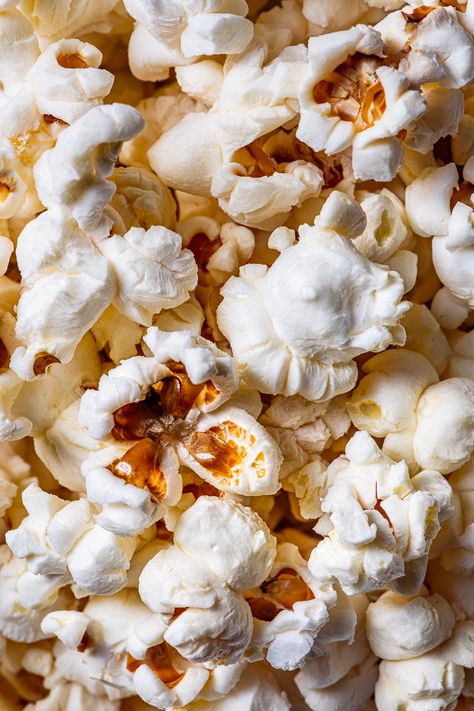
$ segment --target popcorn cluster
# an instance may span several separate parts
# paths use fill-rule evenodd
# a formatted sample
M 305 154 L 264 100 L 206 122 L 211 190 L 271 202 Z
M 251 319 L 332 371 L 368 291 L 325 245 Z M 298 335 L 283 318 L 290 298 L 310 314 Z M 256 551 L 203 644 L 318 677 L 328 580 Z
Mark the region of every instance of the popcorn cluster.
M 470 711 L 474 705 L 474 0 L 0 0 L 0 710 L 17 711 Z

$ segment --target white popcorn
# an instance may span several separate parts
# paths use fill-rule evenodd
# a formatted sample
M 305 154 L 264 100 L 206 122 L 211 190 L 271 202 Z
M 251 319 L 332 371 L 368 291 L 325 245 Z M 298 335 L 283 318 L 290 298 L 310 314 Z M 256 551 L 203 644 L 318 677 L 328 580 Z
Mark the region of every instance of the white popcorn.
M 420 473 L 410 479 L 407 464 L 403 461 L 396 463 L 380 451 L 376 444 L 366 432 L 357 432 L 347 445 L 346 455 L 335 460 L 327 469 L 328 488 L 320 506 L 326 515 L 318 522 L 316 530 L 327 533 L 312 553 L 309 562 L 310 571 L 318 580 L 325 581 L 338 580 L 347 595 L 368 591 L 385 586 L 393 587 L 404 594 L 417 594 L 426 570 L 427 557 L 431 543 L 440 529 L 440 521 L 452 514 L 450 504 L 451 488 L 441 475 L 434 471 Z
M 474 415 L 474 380 L 467 378 L 450 378 L 427 388 L 417 405 L 417 426 L 413 441 L 415 459 L 422 468 L 435 468 L 443 474 L 447 474 L 457 469 L 469 460 L 474 451 L 473 419 Z
M 23 503 L 29 514 L 17 529 L 9 531 L 6 535 L 7 543 L 16 557 L 26 559 L 27 571 L 19 578 L 18 589 L 21 604 L 26 607 L 34 607 L 56 599 L 58 590 L 66 584 L 73 582 L 89 593 L 109 594 L 122 588 L 126 582 L 126 573 L 136 546 L 136 540 L 118 537 L 102 528 L 94 522 L 92 510 L 85 499 L 69 502 L 42 491 L 37 485 L 32 484 L 23 491 Z
M 458 185 L 458 175 L 455 165 L 451 163 L 440 168 L 425 168 L 406 189 L 406 207 L 407 215 L 413 230 L 422 237 L 447 234 L 451 214 L 450 201 L 453 191 Z
M 169 229 L 174 229 L 176 225 L 176 204 L 172 195 L 168 188 L 150 171 L 140 167 L 117 167 L 110 177 L 117 189 L 106 208 L 106 213 L 114 220 L 113 231 L 119 234 L 123 234 L 132 227 L 141 227 L 147 229 L 157 224 Z
M 199 282 L 205 284 L 209 281 L 217 285 L 224 283 L 232 274 L 238 273 L 239 266 L 249 261 L 255 247 L 255 238 L 253 232 L 249 229 L 231 222 L 226 222 L 221 225 L 211 217 L 197 216 L 181 220 L 178 224 L 176 229 L 183 239 L 183 245 L 191 250 L 195 256 L 199 269 Z
M 289 543 L 282 543 L 277 548 L 277 555 L 268 579 L 263 582 L 258 589 L 247 591 L 246 596 L 254 618 L 254 629 L 250 649 L 260 650 L 265 649 L 267 659 L 274 668 L 289 670 L 303 667 L 314 645 L 314 640 L 329 621 L 328 607 L 335 606 L 337 599 L 336 593 L 330 586 L 326 589 L 322 588 L 308 570 L 306 563 L 299 553 L 297 547 Z
M 123 141 L 128 140 L 140 132 L 144 124 L 140 114 L 132 107 L 122 104 L 115 104 L 108 106 L 97 106 L 75 121 L 73 125 L 62 132 L 54 148 L 45 152 L 34 168 L 36 186 L 40 200 L 50 210 L 55 207 L 68 208 L 71 216 L 83 230 L 92 230 L 97 228 L 102 218 L 102 210 L 115 191 L 114 183 L 106 180 L 111 174 Z
M 137 346 L 142 339 L 144 328 L 138 324 L 119 312 L 112 304 L 102 314 L 92 327 L 91 332 L 97 345 L 98 350 L 106 353 L 112 362 L 117 365 L 123 360 L 137 355 Z
M 407 597 L 387 590 L 375 603 L 370 604 L 367 610 L 367 634 L 370 646 L 375 654 L 385 660 L 394 660 L 409 659 L 420 656 L 440 645 L 451 636 L 455 622 L 455 615 L 449 603 L 440 595 L 435 593 L 429 596 Z
M 439 323 L 431 312 L 425 305 L 413 303 L 411 308 L 404 316 L 401 322 L 406 332 L 406 337 L 405 348 L 422 354 L 429 360 L 439 375 L 444 373 L 452 355 L 450 344 L 441 328 Z M 451 377 L 455 374 L 446 372 L 444 377 Z
M 446 377 L 470 377 L 473 371 L 474 351 L 474 334 L 472 332 L 454 331 L 450 335 L 449 343 L 452 350 L 448 368 L 446 372 Z
M 2 562 L 0 566 L 0 631 L 8 638 L 19 642 L 30 643 L 47 638 L 49 635 L 41 630 L 41 622 L 44 616 L 50 612 L 71 605 L 71 596 L 64 590 L 60 590 L 56 600 L 50 600 L 46 599 L 44 605 L 38 604 L 31 608 L 24 605 L 21 599 L 19 584 L 22 578 L 27 572 L 26 563 L 10 555 L 4 555 L 8 550 L 6 546 L 2 546 Z
M 20 9 L 33 25 L 35 33 L 41 38 L 42 43 L 48 44 L 52 41 L 67 36 L 81 35 L 92 31 L 110 33 L 111 26 L 108 20 L 117 4 L 117 0 L 106 0 L 99 6 L 92 0 L 59 0 L 52 6 L 48 3 L 33 3 L 29 0 L 20 0 Z
M 255 40 L 245 52 L 235 58 L 228 59 L 225 66 L 224 77 L 218 101 L 209 113 L 190 113 L 163 134 L 149 150 L 148 159 L 152 168 L 168 186 L 203 196 L 210 196 L 213 177 L 218 170 L 233 162 L 236 152 L 287 123 L 296 116 L 296 97 L 299 80 L 305 68 L 306 51 L 304 47 L 289 47 L 270 63 L 264 65 L 268 49 L 263 40 Z
M 220 207 L 236 221 L 251 227 L 269 230 L 281 225 L 287 218 L 293 207 L 302 205 L 306 200 L 317 197 L 323 185 L 323 176 L 319 168 L 304 160 L 291 161 L 281 166 L 281 172 L 275 170 L 270 159 L 270 165 L 262 177 L 252 174 L 249 169 L 242 171 L 242 165 L 236 161 L 225 165 L 214 174 L 211 186 L 211 194 L 218 199 Z M 266 155 L 263 146 L 262 151 Z
M 365 635 L 364 624 L 364 615 L 367 604 L 364 596 L 352 597 L 357 623 L 355 634 L 349 639 L 342 637 L 342 641 L 336 641 L 323 644 L 321 649 L 315 649 L 314 657 L 309 659 L 305 666 L 295 677 L 296 685 L 310 709 L 317 711 L 322 708 L 334 711 L 342 708 L 356 711 L 372 696 L 377 676 L 376 658 L 371 652 Z
M 117 287 L 113 302 L 118 310 L 132 320 L 145 325 L 151 325 L 153 315 L 162 309 L 174 307 L 186 301 L 190 291 L 196 287 L 196 265 L 192 253 L 188 250 L 181 250 L 181 238 L 174 232 L 164 227 L 153 226 L 146 230 L 139 227 L 131 227 L 124 236 L 114 235 L 102 241 L 99 247 L 114 271 Z
M 337 153 L 353 145 L 352 161 L 355 177 L 362 180 L 373 179 L 387 182 L 394 177 L 402 162 L 402 148 L 397 136 L 408 127 L 426 111 L 426 104 L 420 92 L 412 88 L 401 72 L 391 66 L 383 66 L 383 41 L 381 35 L 371 26 L 357 25 L 348 30 L 311 38 L 308 43 L 309 65 L 299 98 L 302 113 L 296 136 L 315 150 L 324 150 L 329 154 Z
M 94 244 L 64 212 L 57 209 L 47 211 L 26 225 L 20 237 L 17 249 L 17 256 L 23 279 L 24 289 L 18 305 L 16 335 L 26 346 L 19 347 L 12 356 L 11 366 L 23 379 L 32 380 L 36 374 L 38 359 L 46 355 L 54 356 L 53 361 L 69 362 L 72 358 L 77 344 L 113 299 L 115 286 L 112 269 L 107 259 L 98 252 Z M 38 234 L 45 238 L 39 241 Z
M 141 356 L 127 360 L 102 377 L 97 391 L 90 390 L 83 398 L 79 422 L 88 428 L 93 436 L 102 437 L 110 433 L 114 425 L 113 413 L 122 406 L 143 400 L 152 386 L 167 378 L 175 379 L 179 382 L 174 384 L 180 395 L 182 389 L 187 387 L 186 378 L 193 386 L 202 385 L 201 392 L 197 392 L 188 404 L 187 410 L 180 415 L 185 417 L 192 409 L 196 408 L 204 412 L 212 411 L 228 399 L 238 387 L 239 380 L 233 359 L 209 341 L 186 331 L 166 332 L 151 326 L 144 340 L 154 357 L 145 357 Z M 187 403 L 171 403 L 171 409 L 178 407 L 181 412 Z M 184 366 L 184 371 L 179 369 L 174 373 L 173 364 Z M 180 385 L 179 374 L 183 374 L 184 385 Z M 173 392 L 167 395 L 172 400 Z M 157 388 L 158 395 L 161 388 Z
M 262 265 L 249 265 L 241 269 L 240 277 L 231 277 L 221 291 L 224 298 L 217 311 L 219 327 L 229 341 L 244 378 L 249 385 L 268 393 L 291 395 L 298 393 L 310 400 L 326 400 L 351 388 L 355 383 L 356 369 L 351 357 L 367 351 L 383 350 L 391 343 L 403 342 L 403 332 L 397 321 L 409 307 L 408 303 L 399 303 L 404 288 L 398 274 L 384 270 L 370 262 L 354 248 L 344 235 L 355 237 L 363 231 L 366 216 L 358 206 L 340 193 L 334 192 L 326 203 L 315 227 L 304 225 L 299 228 L 299 243 L 285 250 L 270 269 Z M 271 357 L 271 369 L 267 366 Z
M 157 5 L 149 0 L 125 0 L 125 6 L 130 15 L 136 20 L 137 24 L 130 40 L 129 51 L 129 61 L 133 74 L 141 79 L 154 81 L 166 78 L 169 67 L 186 63 L 200 55 L 238 54 L 243 51 L 252 39 L 253 31 L 252 23 L 246 19 L 247 5 L 243 0 L 224 0 L 215 7 L 209 3 L 204 6 L 197 0 L 186 1 L 178 0 L 164 4 Z
M 353 241 L 358 250 L 362 252 L 367 258 L 376 263 L 384 263 L 398 251 L 410 235 L 407 218 L 403 204 L 394 194 L 387 189 L 383 189 L 378 193 L 370 194 L 362 200 L 361 205 L 367 217 L 367 225 L 363 233 L 357 237 Z
M 102 53 L 91 44 L 72 39 L 70 40 L 61 40 L 49 46 L 41 55 L 25 76 L 26 85 L 35 97 L 38 109 L 41 114 L 71 124 L 94 106 L 101 104 L 103 99 L 111 90 L 114 78 L 110 72 L 99 68 L 102 61 Z
M 2 90 L 9 94 L 14 94 L 23 81 L 27 70 L 33 65 L 39 54 L 38 42 L 31 24 L 27 18 L 15 7 L 17 3 L 12 2 L 7 5 L 3 3 L 0 12 L 0 45 L 2 58 L 0 64 L 0 79 L 2 86 Z
M 375 690 L 376 707 L 394 711 L 402 705 L 417 703 L 435 705 L 440 710 L 453 709 L 462 690 L 465 676 L 464 667 L 472 668 L 474 664 L 473 646 L 474 624 L 471 620 L 457 624 L 450 639 L 432 651 L 414 659 L 395 661 L 381 661 L 379 677 Z
M 368 360 L 362 367 L 363 372 L 368 373 L 354 390 L 347 406 L 352 422 L 357 428 L 366 430 L 375 437 L 385 437 L 384 449 L 390 456 L 400 455 L 410 466 L 414 465 L 413 439 L 417 424 L 417 408 L 420 398 L 428 387 L 438 382 L 438 375 L 429 361 L 421 354 L 405 349 L 386 351 Z
M 249 587 L 258 585 L 269 574 L 275 555 L 275 541 L 263 521 L 251 510 L 228 500 L 201 495 L 194 505 L 181 515 L 175 531 L 175 545 L 160 552 L 146 565 L 140 577 L 139 590 L 141 598 L 152 610 L 170 616 L 164 638 L 183 656 L 191 661 L 214 666 L 218 663 L 231 663 L 237 661 L 243 654 L 250 641 L 252 632 L 252 618 L 249 606 L 239 594 Z M 173 615 L 176 608 L 186 608 L 177 617 Z
M 111 445 L 87 457 L 82 464 L 81 470 L 85 480 L 88 501 L 101 506 L 100 513 L 96 515 L 96 521 L 103 528 L 121 536 L 132 537 L 138 535 L 161 518 L 165 510 L 163 504 L 173 506 L 178 503 L 182 493 L 182 481 L 178 471 L 179 465 L 177 457 L 172 449 L 168 447 L 160 454 L 150 441 L 133 445 L 131 442 Z M 148 490 L 134 485 L 135 477 L 141 481 L 144 477 Z M 141 475 L 140 466 L 145 470 L 146 474 Z
M 216 411 L 202 416 L 198 420 L 190 437 L 179 446 L 179 456 L 184 463 L 201 477 L 221 490 L 250 496 L 272 494 L 280 488 L 278 478 L 282 457 L 275 441 L 262 425 L 257 422 L 254 417 L 242 409 L 225 405 Z

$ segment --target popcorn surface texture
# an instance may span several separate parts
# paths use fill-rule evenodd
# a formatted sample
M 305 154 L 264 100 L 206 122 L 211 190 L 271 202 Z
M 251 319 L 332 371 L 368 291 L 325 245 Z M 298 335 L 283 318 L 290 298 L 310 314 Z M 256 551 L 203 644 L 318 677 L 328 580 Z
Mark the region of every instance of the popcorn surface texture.
M 0 711 L 474 711 L 474 0 L 0 0 Z

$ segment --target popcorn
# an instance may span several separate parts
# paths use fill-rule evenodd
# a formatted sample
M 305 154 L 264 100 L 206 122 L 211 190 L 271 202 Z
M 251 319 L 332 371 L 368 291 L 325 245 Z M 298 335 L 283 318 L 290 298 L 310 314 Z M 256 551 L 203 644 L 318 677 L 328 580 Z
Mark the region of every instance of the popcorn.
M 161 518 L 165 510 L 163 504 L 173 506 L 179 502 L 182 492 L 182 483 L 177 456 L 170 447 L 160 454 L 150 440 L 144 440 L 134 445 L 130 442 L 105 447 L 98 452 L 90 455 L 82 462 L 81 470 L 85 480 L 88 502 L 102 506 L 96 518 L 97 523 L 103 528 L 119 536 L 132 537 L 138 535 Z
M 243 51 L 252 39 L 253 31 L 252 23 L 245 18 L 247 3 L 242 0 L 235 2 L 228 0 L 219 3 L 215 8 L 211 5 L 204 7 L 199 1 L 183 2 L 179 0 L 168 7 L 156 6 L 152 3 L 140 0 L 125 0 L 125 6 L 128 12 L 137 22 L 130 40 L 129 51 L 129 60 L 132 73 L 142 80 L 157 81 L 167 77 L 169 67 L 188 63 L 200 55 L 238 54 Z
M 341 151 L 353 145 L 353 166 L 355 177 L 362 180 L 373 179 L 384 182 L 393 179 L 402 163 L 402 148 L 397 136 L 403 132 L 426 111 L 427 106 L 420 92 L 412 88 L 403 74 L 390 64 L 390 57 L 384 66 L 383 56 L 384 48 L 382 36 L 373 27 L 357 25 L 348 30 L 311 38 L 308 43 L 309 64 L 299 97 L 301 116 L 296 136 L 315 150 L 324 150 L 330 155 Z
M 410 479 L 407 464 L 403 460 L 397 463 L 381 452 L 367 432 L 357 432 L 346 446 L 346 455 L 335 460 L 327 469 L 327 492 L 320 505 L 325 515 L 317 524 L 316 530 L 326 535 L 312 553 L 308 563 L 310 571 L 320 581 L 338 580 L 344 592 L 351 595 L 387 586 L 393 587 L 404 594 L 417 594 L 426 571 L 427 557 L 431 543 L 440 529 L 440 522 L 453 513 L 450 506 L 451 488 L 441 475 L 434 471 L 423 471 Z
M 35 180 L 40 200 L 50 210 L 57 208 L 66 208 L 81 230 L 94 230 L 99 226 L 105 205 L 115 192 L 115 185 L 106 179 L 112 172 L 114 163 L 118 155 L 122 142 L 131 138 L 143 129 L 143 121 L 139 113 L 131 107 L 121 104 L 114 104 L 110 106 L 98 106 L 74 122 L 74 125 L 62 132 L 54 148 L 44 154 L 35 167 Z
M 338 594 L 330 587 L 322 588 L 310 573 L 306 564 L 295 545 L 284 543 L 277 546 L 277 555 L 268 579 L 263 582 L 258 589 L 247 591 L 246 596 L 254 618 L 254 629 L 250 649 L 265 649 L 267 659 L 274 668 L 292 670 L 303 666 L 310 654 L 316 637 L 329 621 L 328 607 L 332 607 L 336 602 Z
M 0 635 L 0 708 L 13 711 L 188 709 L 192 711 L 356 711 L 471 708 L 474 695 L 474 468 L 474 269 L 474 0 L 189 0 L 59 1 L 0 0 L 0 441 Z
M 78 40 L 70 39 L 56 42 L 48 47 L 29 70 L 25 77 L 26 85 L 35 97 L 38 110 L 49 122 L 60 121 L 70 125 L 93 107 L 99 105 L 112 88 L 114 77 L 110 72 L 99 68 L 102 61 L 102 53 L 92 45 Z
M 174 545 L 158 553 L 145 567 L 140 577 L 139 592 L 142 599 L 152 610 L 168 616 L 168 624 L 164 637 L 181 655 L 193 662 L 204 663 L 212 668 L 220 663 L 231 664 L 241 658 L 250 641 L 252 630 L 252 620 L 250 608 L 240 594 L 247 588 L 257 585 L 269 574 L 275 555 L 275 541 L 263 521 L 251 510 L 231 501 L 202 495 L 194 505 L 181 515 L 175 530 Z M 176 617 L 176 607 L 185 610 Z
M 209 281 L 213 284 L 222 284 L 233 274 L 238 273 L 239 266 L 246 263 L 251 257 L 255 246 L 255 238 L 251 230 L 231 222 L 226 222 L 220 226 L 216 219 L 205 217 L 190 217 L 179 222 L 176 229 L 183 238 L 183 245 L 189 248 L 194 255 L 199 269 L 199 282 L 205 284 Z
M 449 603 L 439 594 L 427 596 L 406 597 L 387 590 L 375 603 L 370 604 L 367 610 L 367 634 L 370 645 L 375 654 L 385 660 L 403 660 L 418 657 L 430 651 L 447 640 L 452 634 L 455 622 L 455 616 Z
M 376 706 L 392 711 L 402 704 L 417 702 L 436 703 L 439 709 L 448 709 L 453 707 L 462 690 L 465 676 L 464 667 L 472 668 L 474 661 L 472 650 L 473 622 L 467 621 L 457 624 L 450 639 L 432 651 L 414 659 L 407 659 L 399 661 L 381 661 L 379 677 L 375 690 Z
M 301 226 L 299 243 L 285 250 L 269 270 L 264 265 L 252 265 L 241 269 L 240 276 L 230 278 L 222 290 L 223 300 L 217 311 L 219 327 L 229 341 L 244 378 L 249 385 L 269 393 L 291 395 L 300 394 L 310 400 L 326 400 L 353 387 L 357 371 L 351 357 L 367 351 L 383 350 L 389 343 L 403 342 L 403 332 L 397 321 L 410 306 L 406 303 L 399 304 L 403 289 L 400 277 L 376 266 L 355 250 L 344 235 L 357 236 L 365 227 L 365 217 L 360 208 L 342 194 L 334 192 L 326 203 L 315 227 Z M 267 366 L 267 359 L 271 353 L 273 365 L 270 371 Z M 288 274 L 295 274 L 294 283 L 288 283 Z M 320 302 L 320 292 L 324 281 L 324 299 Z M 249 313 L 253 314 L 253 327 L 248 318 Z M 331 278 L 326 268 L 331 263 Z M 297 310 L 300 317 L 295 321 L 294 314 Z M 373 294 L 370 303 L 366 300 L 369 294 Z M 357 311 L 351 306 L 357 301 Z
M 54 495 L 44 492 L 33 483 L 23 491 L 23 503 L 29 515 L 22 522 L 20 527 L 5 534 L 7 542 L 15 556 L 26 559 L 27 569 L 18 580 L 19 603 L 28 608 L 54 601 L 60 588 L 72 582 L 90 594 L 109 594 L 121 589 L 126 584 L 126 573 L 136 546 L 136 540 L 119 537 L 107 531 L 95 523 L 90 505 L 84 499 L 68 502 Z
M 98 391 L 88 391 L 83 397 L 78 421 L 88 428 L 93 436 L 100 438 L 110 433 L 117 439 L 145 439 L 142 445 L 151 448 L 173 447 L 182 462 L 216 487 L 224 491 L 255 495 L 275 492 L 279 487 L 278 478 L 281 456 L 275 442 L 255 418 L 239 407 L 222 406 L 238 388 L 238 378 L 234 361 L 210 342 L 186 332 L 162 332 L 153 326 L 148 332 L 145 341 L 155 357 L 137 357 L 124 362 L 101 379 Z M 146 481 L 138 471 L 131 477 Z M 158 474 L 159 480 L 163 483 L 163 474 Z M 132 472 L 138 464 L 138 460 L 132 467 Z
M 319 650 L 315 649 L 315 655 L 295 677 L 295 683 L 308 706 L 315 711 L 320 708 L 360 708 L 372 696 L 377 675 L 376 657 L 372 654 L 368 644 L 363 626 L 363 618 L 367 603 L 363 595 L 354 599 L 354 608 L 357 614 L 357 627 L 353 639 L 331 642 Z

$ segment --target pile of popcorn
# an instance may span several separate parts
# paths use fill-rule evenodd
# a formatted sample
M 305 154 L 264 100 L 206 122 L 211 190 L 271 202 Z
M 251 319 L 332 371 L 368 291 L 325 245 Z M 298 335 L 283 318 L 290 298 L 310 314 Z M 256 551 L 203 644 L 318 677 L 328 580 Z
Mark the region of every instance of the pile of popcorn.
M 150 709 L 202 711 L 473 711 L 474 697 L 474 0 L 0 0 L 0 711 L 145 711 Z

